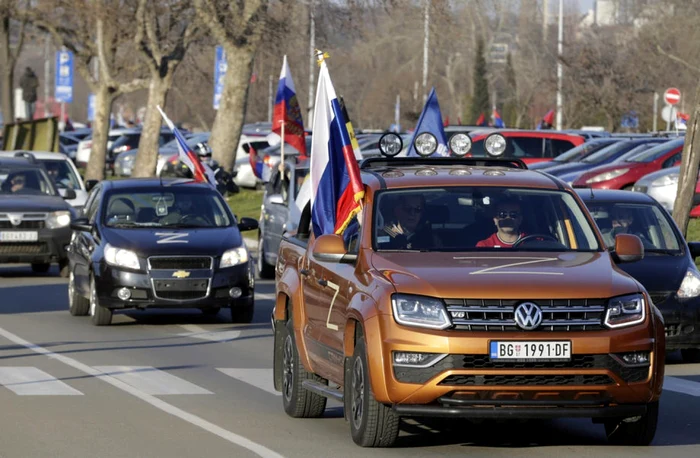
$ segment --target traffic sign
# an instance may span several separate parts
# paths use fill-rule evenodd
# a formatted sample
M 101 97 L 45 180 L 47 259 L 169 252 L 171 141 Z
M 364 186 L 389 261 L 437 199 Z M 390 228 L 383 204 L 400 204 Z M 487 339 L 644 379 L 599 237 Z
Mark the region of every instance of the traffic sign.
M 63 50 L 56 53 L 55 80 L 55 100 L 58 102 L 72 103 L 73 87 L 73 52 Z
M 673 105 L 677 104 L 680 100 L 681 99 L 681 95 L 680 91 L 676 88 L 670 88 L 665 91 L 664 96 L 664 100 L 665 100 L 667 104 Z
M 677 109 L 670 105 L 668 105 L 661 109 L 661 115 L 662 119 L 668 123 L 670 123 L 675 122 L 677 115 Z
M 216 49 L 215 70 L 214 77 L 214 88 L 213 109 L 218 110 L 224 84 L 224 79 L 227 69 L 227 61 L 225 52 L 222 46 L 217 46 Z

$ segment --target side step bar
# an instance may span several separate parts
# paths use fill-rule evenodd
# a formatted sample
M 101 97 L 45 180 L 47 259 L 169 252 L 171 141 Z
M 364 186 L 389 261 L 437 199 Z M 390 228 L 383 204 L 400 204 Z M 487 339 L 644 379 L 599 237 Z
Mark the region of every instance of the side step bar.
M 305 380 L 301 383 L 303 388 L 314 393 L 325 397 L 334 399 L 340 402 L 343 402 L 344 396 L 343 391 L 340 389 L 332 388 L 327 385 L 317 381 L 313 380 Z

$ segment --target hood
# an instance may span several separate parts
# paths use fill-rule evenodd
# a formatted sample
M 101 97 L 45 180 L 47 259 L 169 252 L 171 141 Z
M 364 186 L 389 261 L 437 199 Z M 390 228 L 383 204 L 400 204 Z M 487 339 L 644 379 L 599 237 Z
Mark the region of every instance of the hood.
M 145 257 L 153 255 L 196 255 L 219 256 L 227 249 L 243 246 L 243 241 L 240 233 L 236 226 L 224 228 L 188 229 L 147 228 L 142 229 L 104 228 L 103 235 L 106 242 L 116 247 L 134 251 L 139 255 Z
M 642 260 L 637 262 L 620 264 L 618 267 L 633 277 L 643 285 L 647 291 L 651 293 L 658 292 L 677 291 L 686 273 L 690 263 L 686 255 L 679 255 L 675 256 L 669 255 L 648 253 Z
M 59 196 L 41 195 L 28 195 L 6 194 L 0 194 L 0 212 L 46 212 L 66 210 L 70 210 L 70 205 Z
M 680 166 L 675 166 L 650 173 L 644 176 L 637 181 L 637 184 L 642 185 L 650 186 L 651 182 L 652 182 L 661 177 L 669 175 L 674 174 L 678 175 L 680 171 Z
M 638 167 L 644 163 L 617 162 L 609 164 L 600 165 L 590 169 L 581 175 L 577 181 L 584 181 L 602 173 L 608 172 L 620 169 L 629 169 L 631 170 Z
M 566 163 L 567 162 L 562 162 L 554 160 L 551 161 L 535 163 L 529 166 L 528 165 L 528 169 L 533 170 L 537 170 L 550 169 Z
M 557 299 L 606 298 L 639 291 L 639 286 L 633 279 L 615 268 L 608 252 L 577 253 L 525 252 L 520 251 L 508 252 L 498 252 L 429 253 L 385 252 L 372 253 L 372 266 L 392 282 L 399 292 L 447 298 L 504 299 Z
M 553 167 L 547 169 L 546 173 L 559 177 L 563 176 L 564 174 L 583 171 L 592 168 L 593 164 L 584 163 L 580 162 L 572 162 L 563 164 Z

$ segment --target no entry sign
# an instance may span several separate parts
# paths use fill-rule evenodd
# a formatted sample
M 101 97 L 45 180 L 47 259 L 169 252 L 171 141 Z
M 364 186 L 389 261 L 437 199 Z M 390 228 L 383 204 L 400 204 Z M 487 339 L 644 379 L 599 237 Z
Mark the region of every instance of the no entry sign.
M 680 100 L 681 96 L 680 91 L 676 88 L 670 88 L 666 90 L 664 94 L 664 98 L 667 104 L 673 105 L 677 104 Z

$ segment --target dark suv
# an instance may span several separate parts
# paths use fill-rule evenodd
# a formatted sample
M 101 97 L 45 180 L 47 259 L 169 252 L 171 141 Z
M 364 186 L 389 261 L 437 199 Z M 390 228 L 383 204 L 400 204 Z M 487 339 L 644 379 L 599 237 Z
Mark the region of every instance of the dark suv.
M 75 215 L 75 210 L 63 199 L 75 199 L 75 191 L 67 188 L 65 196 L 61 196 L 42 165 L 26 158 L 1 158 L 0 163 L 0 263 L 30 263 L 34 272 L 40 273 L 47 272 L 51 263 L 55 262 L 59 264 L 62 276 L 67 276 L 67 256 L 65 248 L 70 243 L 71 233 L 70 224 Z

